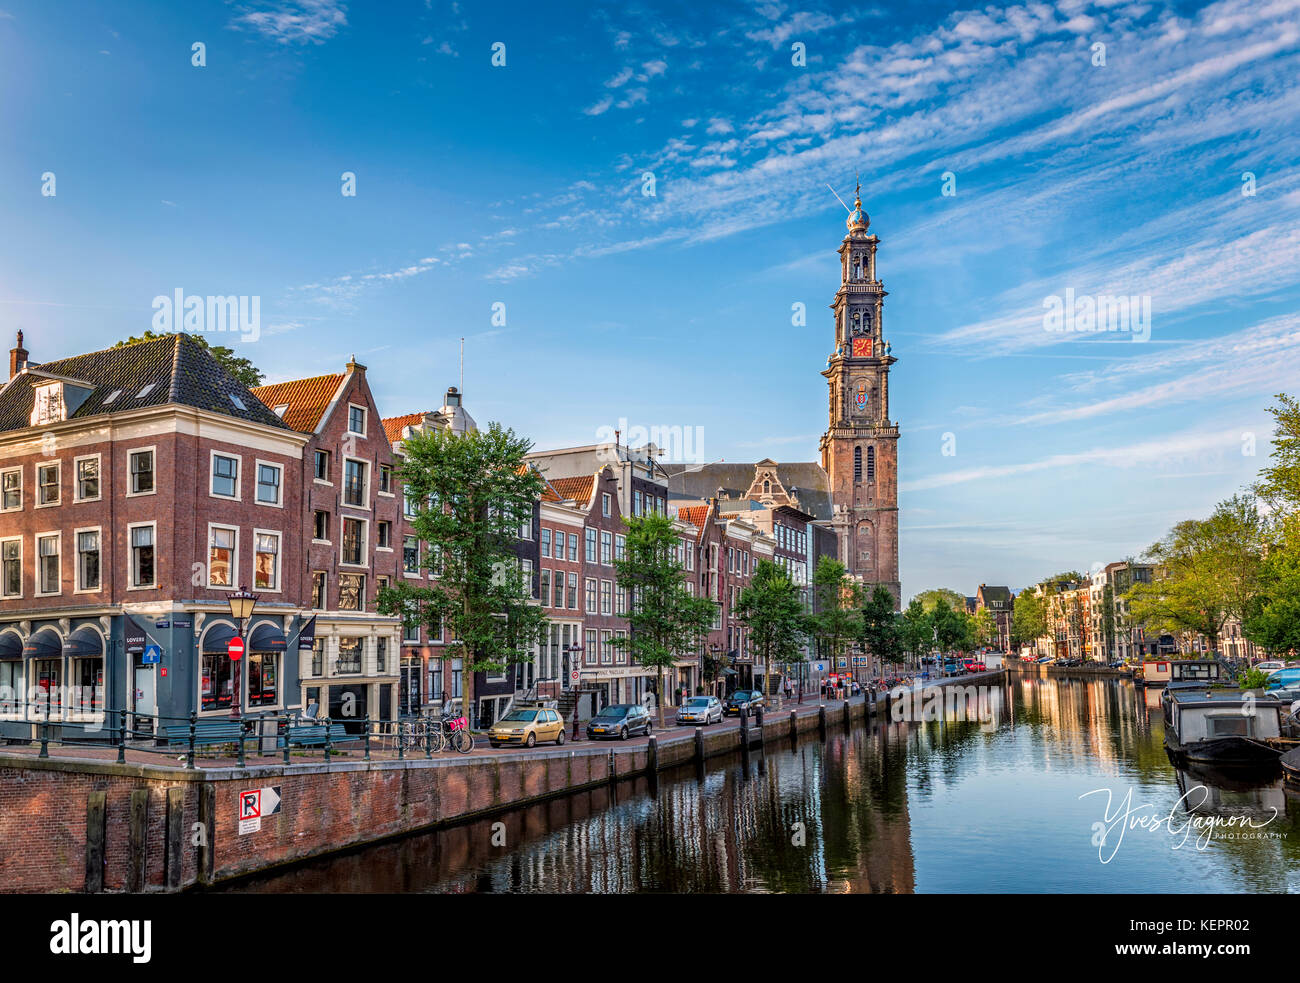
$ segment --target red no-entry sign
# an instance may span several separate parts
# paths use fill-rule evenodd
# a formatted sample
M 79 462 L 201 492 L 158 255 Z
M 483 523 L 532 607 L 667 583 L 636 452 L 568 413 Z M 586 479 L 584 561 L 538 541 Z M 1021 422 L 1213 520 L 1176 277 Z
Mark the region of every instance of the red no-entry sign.
M 244 652 L 244 642 L 242 638 L 238 637 L 232 637 L 228 643 L 228 652 L 229 658 L 233 661 L 238 661 L 242 656 Z

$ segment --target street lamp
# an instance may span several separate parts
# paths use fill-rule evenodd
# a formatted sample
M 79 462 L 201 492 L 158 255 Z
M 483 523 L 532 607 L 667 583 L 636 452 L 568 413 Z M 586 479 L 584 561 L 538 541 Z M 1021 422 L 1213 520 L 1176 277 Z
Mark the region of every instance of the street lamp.
M 232 617 L 237 621 L 236 637 L 243 639 L 245 621 L 251 617 L 259 596 L 241 585 L 238 591 L 228 594 L 228 601 Z M 243 659 L 241 655 L 241 659 L 234 660 L 232 682 L 234 691 L 230 719 L 239 720 L 242 714 L 242 677 L 241 670 Z M 247 646 L 242 656 L 247 656 Z
M 579 724 L 579 707 L 580 693 L 579 688 L 580 670 L 576 661 L 578 657 L 575 653 L 579 653 L 583 650 L 581 645 L 563 645 L 562 650 L 566 657 L 566 669 L 570 674 L 570 680 L 574 695 L 572 717 L 573 715 L 573 726 L 572 741 L 580 741 Z

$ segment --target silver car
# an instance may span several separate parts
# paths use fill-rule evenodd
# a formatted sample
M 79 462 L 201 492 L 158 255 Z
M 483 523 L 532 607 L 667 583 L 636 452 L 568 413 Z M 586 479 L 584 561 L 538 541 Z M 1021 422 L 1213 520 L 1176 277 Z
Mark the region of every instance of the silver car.
M 688 698 L 677 710 L 676 720 L 678 724 L 700 724 L 707 725 L 715 722 L 721 722 L 723 718 L 723 706 L 716 696 L 697 696 Z

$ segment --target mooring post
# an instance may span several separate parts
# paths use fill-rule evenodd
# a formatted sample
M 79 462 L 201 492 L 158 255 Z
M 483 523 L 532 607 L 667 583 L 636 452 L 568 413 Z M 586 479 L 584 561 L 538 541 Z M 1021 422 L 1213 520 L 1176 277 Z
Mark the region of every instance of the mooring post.
M 364 732 L 364 760 L 371 761 L 370 736 L 370 724 L 368 712 L 364 716 L 363 722 Z
M 758 733 L 758 737 L 760 744 L 764 744 L 764 733 L 763 728 L 764 712 L 761 706 L 756 709 L 756 725 Z
M 797 741 L 798 728 L 797 727 L 797 715 L 796 711 L 792 709 L 789 713 L 789 737 L 792 742 Z
M 185 833 L 184 814 L 185 788 L 174 786 L 166 790 L 164 883 L 167 891 L 179 891 L 183 883 L 184 867 L 184 845 L 187 840 Z
M 694 733 L 694 741 L 695 757 L 698 762 L 703 763 L 705 759 L 705 753 L 704 732 L 702 727 L 696 727 Z
M 820 738 L 824 741 L 826 737 L 827 723 L 826 706 L 823 704 L 818 707 L 818 726 Z
M 126 888 L 128 892 L 138 894 L 144 892 L 147 863 L 147 807 L 149 793 L 147 789 L 135 789 L 130 793 L 128 825 L 128 871 Z
M 846 698 L 843 705 L 843 724 L 845 731 L 851 728 L 851 707 L 849 699 Z
M 741 745 L 743 749 L 749 749 L 749 734 L 748 715 L 747 708 L 742 707 L 739 713 Z
M 102 790 L 90 792 L 87 802 L 87 822 L 85 848 L 85 893 L 101 893 L 104 888 L 104 873 L 106 826 L 106 806 L 107 792 Z
M 657 738 L 653 735 L 648 738 L 647 751 L 647 770 L 652 774 L 657 773 L 658 769 Z
M 119 735 L 117 761 L 119 763 L 125 763 L 126 738 L 127 720 L 127 711 L 123 709 L 119 711 Z

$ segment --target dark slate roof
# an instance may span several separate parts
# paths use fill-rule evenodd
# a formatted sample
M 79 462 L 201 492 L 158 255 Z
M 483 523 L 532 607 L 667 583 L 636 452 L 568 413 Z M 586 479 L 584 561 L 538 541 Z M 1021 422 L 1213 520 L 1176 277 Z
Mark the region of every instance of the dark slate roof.
M 741 498 L 753 484 L 757 463 L 717 463 L 700 466 L 677 463 L 662 463 L 669 476 L 668 482 L 670 499 L 698 501 L 713 498 L 720 486 L 731 499 Z M 786 491 L 796 496 L 802 510 L 821 520 L 832 519 L 832 502 L 826 474 L 820 465 L 814 461 L 776 464 L 777 474 Z
M 1012 599 L 1012 595 L 1010 589 L 1005 586 L 992 586 L 982 585 L 980 589 L 980 595 L 982 595 L 984 603 L 990 606 L 998 602 L 1009 604 Z
M 32 369 L 94 384 L 94 390 L 69 418 L 76 420 L 146 407 L 179 404 L 284 430 L 291 429 L 224 369 L 201 343 L 182 332 L 167 337 L 28 366 Z M 9 381 L 0 391 L 0 433 L 28 428 L 34 403 L 34 386 L 40 384 L 44 377 L 26 372 Z M 245 408 L 241 410 L 228 398 L 231 394 L 240 399 Z M 151 383 L 153 387 L 143 399 L 136 395 Z M 117 389 L 121 392 L 112 403 L 104 403 Z

